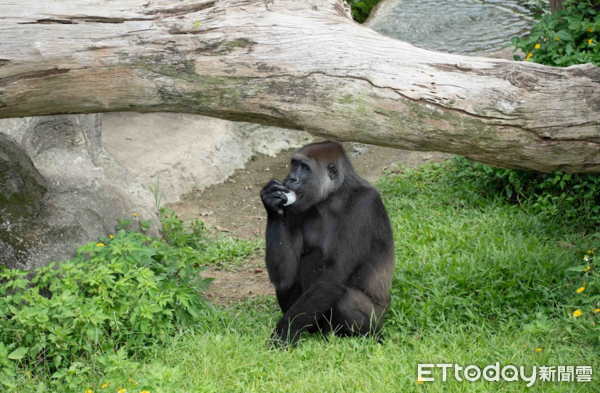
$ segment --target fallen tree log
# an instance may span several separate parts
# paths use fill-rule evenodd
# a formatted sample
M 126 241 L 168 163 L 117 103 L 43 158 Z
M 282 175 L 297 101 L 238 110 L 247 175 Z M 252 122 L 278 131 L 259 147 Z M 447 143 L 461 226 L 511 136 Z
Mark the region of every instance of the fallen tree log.
M 0 0 L 0 118 L 55 114 L 118 111 L 154 112 L 161 111 L 184 112 L 305 130 L 317 135 L 414 150 L 432 150 L 453 153 L 498 166 L 546 171 L 600 172 L 600 69 L 592 65 L 555 68 L 530 63 L 444 54 L 424 50 L 379 34 L 352 21 L 344 0 L 122 0 L 118 1 L 56 0 L 49 2 Z

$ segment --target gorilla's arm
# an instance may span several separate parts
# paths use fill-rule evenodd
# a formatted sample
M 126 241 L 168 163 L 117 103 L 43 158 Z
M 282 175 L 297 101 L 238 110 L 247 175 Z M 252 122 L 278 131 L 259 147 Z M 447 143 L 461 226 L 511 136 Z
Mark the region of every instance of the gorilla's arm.
M 266 264 L 270 278 L 275 287 L 282 290 L 290 288 L 295 281 L 297 281 L 298 259 L 294 250 L 294 243 L 283 218 L 268 217 L 267 221 L 266 240 Z
M 274 179 L 262 190 L 261 197 L 267 213 L 266 242 L 266 264 L 271 282 L 275 286 L 279 303 L 284 312 L 290 308 L 300 295 L 300 289 L 297 283 L 298 263 L 302 240 L 300 235 L 296 233 L 295 240 L 290 232 L 289 225 L 286 226 L 286 219 L 283 210 L 283 203 L 288 199 L 280 193 L 287 190 L 280 182 Z

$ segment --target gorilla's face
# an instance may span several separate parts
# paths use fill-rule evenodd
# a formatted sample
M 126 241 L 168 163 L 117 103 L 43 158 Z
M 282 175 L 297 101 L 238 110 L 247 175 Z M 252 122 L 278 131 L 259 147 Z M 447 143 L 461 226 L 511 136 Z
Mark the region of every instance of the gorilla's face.
M 289 210 L 296 213 L 305 211 L 314 205 L 326 199 L 339 186 L 340 178 L 338 175 L 336 165 L 332 163 L 321 163 L 309 157 L 304 156 L 300 154 L 295 154 L 292 158 L 290 172 L 283 181 L 284 186 L 296 193 L 297 200 L 292 205 L 288 206 Z
M 284 178 L 283 182 L 284 186 L 296 193 L 296 201 L 288 207 L 291 211 L 298 212 L 304 211 L 314 204 L 314 195 L 316 172 L 315 162 L 309 162 L 313 160 L 295 155 L 292 158 L 290 168 L 290 173 Z

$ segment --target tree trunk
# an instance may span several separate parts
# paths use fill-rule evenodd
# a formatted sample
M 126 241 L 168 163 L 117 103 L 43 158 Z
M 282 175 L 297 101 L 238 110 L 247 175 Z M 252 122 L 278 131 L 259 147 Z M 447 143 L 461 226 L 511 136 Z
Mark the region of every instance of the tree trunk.
M 83 0 L 10 0 L 0 0 L 0 118 L 54 114 L 118 111 L 154 112 L 159 111 L 185 112 L 305 130 L 317 135 L 414 150 L 431 150 L 454 153 L 494 165 L 543 171 L 600 172 L 600 70 L 592 65 L 555 68 L 530 63 L 461 56 L 432 52 L 383 36 L 350 20 L 348 6 L 341 0 L 123 0 L 106 2 Z
M 550 0 L 551 12 L 553 15 L 556 11 L 564 9 L 563 2 L 563 0 Z

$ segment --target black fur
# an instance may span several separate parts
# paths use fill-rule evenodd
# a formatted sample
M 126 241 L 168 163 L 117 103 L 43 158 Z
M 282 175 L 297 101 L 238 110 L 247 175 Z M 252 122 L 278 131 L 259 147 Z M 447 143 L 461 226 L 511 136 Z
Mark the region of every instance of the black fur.
M 278 302 L 284 314 L 278 323 L 273 336 L 273 345 L 278 346 L 296 343 L 300 331 L 334 331 L 337 335 L 378 334 L 390 301 L 390 288 L 394 267 L 394 248 L 392 232 L 388 216 L 379 194 L 370 184 L 358 176 L 338 143 L 329 141 L 307 145 L 293 155 L 290 173 L 282 183 L 273 179 L 262 189 L 261 197 L 268 216 L 266 232 L 266 264 L 271 282 L 275 285 Z M 295 191 L 299 198 L 291 206 L 283 206 L 287 199 L 283 192 Z

